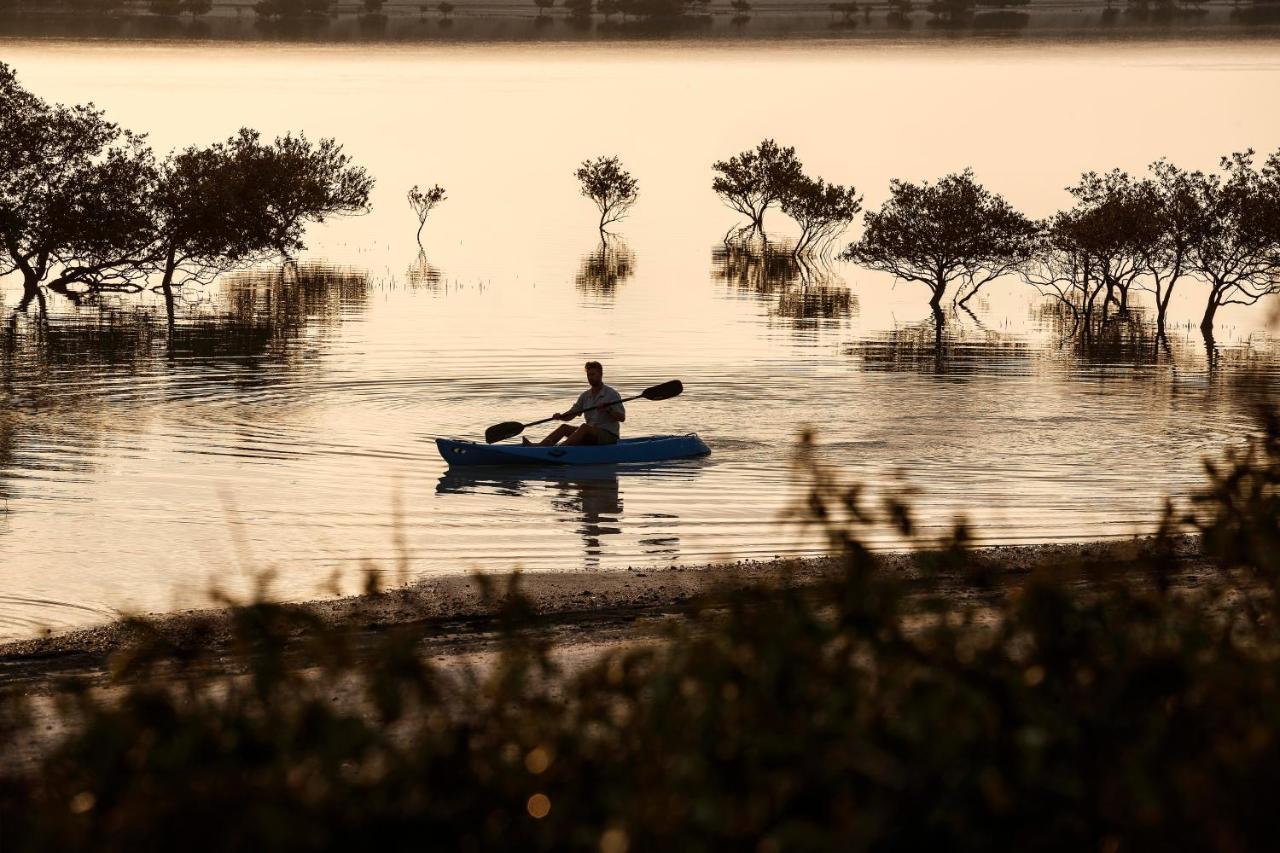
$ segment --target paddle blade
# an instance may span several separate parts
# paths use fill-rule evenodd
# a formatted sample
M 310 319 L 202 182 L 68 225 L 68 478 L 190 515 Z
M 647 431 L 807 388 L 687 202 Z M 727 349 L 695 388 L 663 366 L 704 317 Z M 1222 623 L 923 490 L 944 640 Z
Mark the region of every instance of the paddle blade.
M 679 395 L 683 390 L 683 386 L 681 381 L 677 379 L 666 382 L 649 388 L 642 392 L 641 396 L 646 399 L 652 401 L 657 401 L 669 399 Z
M 524 430 L 524 425 L 518 422 L 503 422 L 489 427 L 485 432 L 485 441 L 489 444 L 495 443 L 518 435 Z

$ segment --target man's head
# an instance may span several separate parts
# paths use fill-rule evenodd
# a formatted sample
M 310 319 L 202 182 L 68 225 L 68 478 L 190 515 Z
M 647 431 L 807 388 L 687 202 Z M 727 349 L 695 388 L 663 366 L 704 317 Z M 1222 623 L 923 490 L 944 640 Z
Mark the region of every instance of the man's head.
M 587 361 L 585 367 L 587 380 L 592 388 L 599 388 L 602 384 L 603 368 L 599 361 Z

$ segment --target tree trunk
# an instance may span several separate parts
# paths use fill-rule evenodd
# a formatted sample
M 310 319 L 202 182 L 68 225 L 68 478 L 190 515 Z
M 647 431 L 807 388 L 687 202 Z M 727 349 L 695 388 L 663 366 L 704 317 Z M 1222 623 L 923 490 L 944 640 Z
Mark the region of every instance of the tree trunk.
M 1200 326 L 1201 330 L 1208 338 L 1212 339 L 1215 316 L 1219 306 L 1219 291 L 1215 288 L 1211 293 Z
M 934 282 L 932 287 L 933 295 L 929 304 L 936 317 L 942 314 L 940 306 L 946 290 L 946 281 Z
M 1157 287 L 1157 338 L 1164 338 L 1166 334 L 1166 328 L 1167 310 L 1173 288 L 1172 283 L 1161 295 Z
M 946 361 L 944 356 L 943 335 L 943 330 L 945 322 L 945 316 L 941 308 L 935 305 L 933 309 L 933 316 L 935 328 L 934 341 L 934 352 L 935 372 L 940 373 L 944 372 L 946 365 Z

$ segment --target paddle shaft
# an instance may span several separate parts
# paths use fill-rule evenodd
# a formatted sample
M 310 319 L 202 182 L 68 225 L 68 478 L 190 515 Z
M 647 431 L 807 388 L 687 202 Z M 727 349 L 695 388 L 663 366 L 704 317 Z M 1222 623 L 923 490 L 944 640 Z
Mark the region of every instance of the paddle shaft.
M 642 393 L 616 401 L 598 404 L 581 410 L 571 410 L 570 416 L 564 420 L 571 420 L 572 418 L 589 411 L 616 405 L 642 398 L 645 395 Z M 558 419 L 554 416 L 524 424 L 522 428 L 525 428 L 550 422 Z

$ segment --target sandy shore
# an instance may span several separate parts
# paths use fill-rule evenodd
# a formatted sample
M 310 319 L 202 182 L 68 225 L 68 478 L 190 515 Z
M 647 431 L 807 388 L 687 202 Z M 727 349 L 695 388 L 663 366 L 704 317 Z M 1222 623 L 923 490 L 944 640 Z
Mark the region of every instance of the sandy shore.
M 522 574 L 519 588 L 541 615 L 539 629 L 550 636 L 562 656 L 580 659 L 603 647 L 657 637 L 665 623 L 697 608 L 714 607 L 717 589 L 746 584 L 813 584 L 839 569 L 834 558 L 808 558 L 595 573 L 557 572 Z M 315 616 L 325 624 L 374 637 L 396 627 L 416 633 L 424 655 L 442 662 L 483 659 L 496 640 L 493 610 L 475 576 L 443 576 L 374 594 L 290 605 Z M 47 637 L 0 644 L 0 686 L 34 694 L 52 690 L 63 676 L 79 676 L 95 681 L 107 678 L 111 655 L 130 641 L 127 623 L 118 622 Z M 1113 542 L 993 547 L 973 551 L 1005 586 L 1014 585 L 1042 563 L 1064 561 L 1125 563 L 1141 547 L 1142 539 Z M 216 650 L 228 640 L 228 612 L 216 610 L 193 610 L 146 617 L 162 635 L 179 644 L 197 635 Z M 885 569 L 909 581 L 919 579 L 913 556 L 905 554 L 883 554 Z M 1193 584 L 1200 565 L 1194 541 L 1180 546 L 1185 575 Z M 949 585 L 958 598 L 977 594 L 959 578 Z M 509 576 L 493 576 L 500 585 Z

